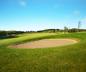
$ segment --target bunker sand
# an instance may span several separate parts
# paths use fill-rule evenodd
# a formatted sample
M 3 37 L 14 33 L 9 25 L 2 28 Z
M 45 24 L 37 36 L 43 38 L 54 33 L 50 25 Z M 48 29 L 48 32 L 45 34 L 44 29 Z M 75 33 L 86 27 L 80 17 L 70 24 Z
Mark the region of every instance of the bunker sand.
M 52 47 L 63 46 L 77 43 L 77 40 L 71 39 L 44 39 L 42 40 L 34 41 L 21 44 L 16 45 L 12 45 L 11 47 L 16 48 L 47 48 Z

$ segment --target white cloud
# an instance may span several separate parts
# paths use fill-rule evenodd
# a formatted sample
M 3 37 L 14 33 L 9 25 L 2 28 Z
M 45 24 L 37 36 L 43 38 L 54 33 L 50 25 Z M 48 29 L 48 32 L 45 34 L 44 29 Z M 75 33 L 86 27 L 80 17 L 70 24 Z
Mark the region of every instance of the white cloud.
M 55 9 L 59 7 L 60 6 L 56 4 L 53 6 Z
M 76 10 L 72 13 L 75 15 L 79 16 L 80 15 L 80 11 L 78 10 Z
M 82 24 L 86 24 L 86 18 L 84 18 L 81 20 Z
M 20 5 L 25 7 L 27 3 L 26 0 L 19 0 Z

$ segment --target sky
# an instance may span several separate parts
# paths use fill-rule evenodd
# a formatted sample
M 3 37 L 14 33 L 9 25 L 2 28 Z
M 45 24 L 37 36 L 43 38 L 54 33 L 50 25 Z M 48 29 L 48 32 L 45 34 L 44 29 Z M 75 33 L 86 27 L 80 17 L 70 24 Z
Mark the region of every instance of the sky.
M 26 31 L 31 30 L 35 31 L 39 30 L 55 28 L 55 29 L 60 28 L 58 29 L 63 29 L 64 27 L 65 26 L 69 28 L 77 28 L 78 26 L 78 22 L 81 21 L 81 28 L 82 28 L 86 29 L 86 0 L 0 0 L 0 30 L 19 30 Z

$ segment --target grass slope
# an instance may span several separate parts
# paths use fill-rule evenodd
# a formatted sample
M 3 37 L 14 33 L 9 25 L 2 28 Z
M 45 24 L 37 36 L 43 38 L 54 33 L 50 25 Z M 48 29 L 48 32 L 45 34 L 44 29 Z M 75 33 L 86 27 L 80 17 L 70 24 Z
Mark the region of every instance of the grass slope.
M 63 34 L 59 35 L 55 34 L 48 34 L 50 33 L 46 34 L 47 33 L 42 34 L 38 33 L 40 34 L 34 34 L 26 35 L 28 34 L 22 35 L 20 35 L 19 38 L 15 38 L 11 39 L 0 40 L 0 72 L 86 72 L 86 56 L 85 58 L 86 54 L 86 33 L 81 33 L 67 34 Z M 10 49 L 6 47 L 8 45 L 17 43 L 24 42 L 28 40 L 30 41 L 35 39 L 36 40 L 41 39 L 44 38 L 76 38 L 80 39 L 80 42 L 76 44 L 67 46 L 59 47 L 50 48 L 42 49 Z

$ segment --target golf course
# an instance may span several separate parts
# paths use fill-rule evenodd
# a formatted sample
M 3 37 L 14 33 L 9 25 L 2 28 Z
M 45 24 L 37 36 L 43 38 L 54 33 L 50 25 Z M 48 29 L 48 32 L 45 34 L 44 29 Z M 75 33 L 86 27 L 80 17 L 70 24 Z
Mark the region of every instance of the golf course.
M 6 39 L 0 39 L 0 72 L 86 72 L 86 32 L 76 32 L 76 33 L 23 33 L 23 34 L 19 34 L 19 35 L 17 35 L 15 38 L 6 38 Z M 32 43 L 36 41 L 39 41 L 39 44 L 38 45 L 40 45 L 40 46 L 38 46 L 35 49 L 34 46 L 32 46 L 33 48 L 30 48 L 30 47 L 29 48 L 24 45 L 24 46 L 22 44 L 30 43 L 29 42 Z M 63 41 L 60 41 L 60 39 L 65 41 L 64 42 L 66 42 L 67 41 L 67 43 L 69 43 L 69 40 L 74 40 L 76 42 L 71 44 L 71 43 L 67 45 L 66 43 L 65 43 L 66 45 L 62 45 L 60 43 L 62 43 Z M 54 43 L 54 40 L 59 40 L 56 44 Z M 22 46 L 16 47 L 15 45 L 22 45 Z M 46 43 L 50 41 L 51 42 L 50 44 L 48 43 L 48 45 Z M 55 46 L 51 46 L 51 44 L 55 44 Z M 42 41 L 42 40 L 49 40 L 49 41 Z M 60 45 L 59 46 L 58 45 L 56 46 L 56 44 L 58 44 L 59 43 Z M 41 49 L 41 45 L 43 46 Z M 35 43 L 35 45 L 38 43 Z M 53 40 L 53 42 L 51 42 Z M 61 42 L 59 43 L 59 41 Z M 43 43 L 42 45 L 41 43 Z M 43 45 L 45 45 L 44 47 Z M 34 45 L 34 44 L 31 44 Z M 44 44 L 45 43 L 45 44 Z M 64 44 L 64 43 L 63 43 Z M 46 45 L 45 44 L 46 44 Z M 46 45 L 47 45 L 47 46 Z M 15 46 L 15 47 L 14 46 Z M 45 47 L 46 46 L 46 47 Z M 51 46 L 51 47 L 50 47 Z M 38 47 L 38 48 L 37 48 Z
M 0 72 L 86 72 L 86 0 L 0 0 Z

